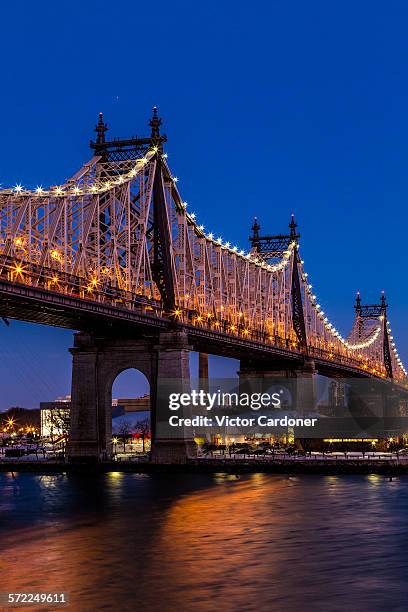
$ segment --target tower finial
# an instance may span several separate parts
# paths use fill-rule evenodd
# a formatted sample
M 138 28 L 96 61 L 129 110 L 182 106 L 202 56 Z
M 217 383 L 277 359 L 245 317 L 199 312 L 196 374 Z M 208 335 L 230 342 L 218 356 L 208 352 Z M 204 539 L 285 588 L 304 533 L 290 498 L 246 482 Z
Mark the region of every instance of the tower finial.
M 95 127 L 95 132 L 97 133 L 96 144 L 100 145 L 105 143 L 105 133 L 108 129 L 108 125 L 104 123 L 103 118 L 103 114 L 101 111 L 99 114 L 99 118 L 98 123 Z
M 297 229 L 297 224 L 295 221 L 294 213 L 292 213 L 291 216 L 291 221 L 289 225 L 290 231 L 290 235 L 292 239 L 296 240 L 298 236 L 297 237 L 296 227 Z
M 254 239 L 258 239 L 259 238 L 259 234 L 260 226 L 258 222 L 257 217 L 254 217 L 254 221 L 253 225 L 251 229 L 253 230 L 253 237 Z
M 358 314 L 361 313 L 361 300 L 360 291 L 357 291 L 356 294 L 356 298 L 355 307 L 356 311 Z
M 149 122 L 149 126 L 151 127 L 151 138 L 154 139 L 158 139 L 160 136 L 160 127 L 162 123 L 161 119 L 158 115 L 158 110 L 157 106 L 153 106 L 152 113 L 152 117 Z
M 384 290 L 382 290 L 381 295 L 381 307 L 383 311 L 385 311 L 387 307 L 386 299 Z
M 260 226 L 258 222 L 257 217 L 254 217 L 254 221 L 252 227 L 251 226 L 252 231 L 252 235 L 248 237 L 251 243 L 252 243 L 252 247 L 256 249 L 260 246 L 259 235 Z

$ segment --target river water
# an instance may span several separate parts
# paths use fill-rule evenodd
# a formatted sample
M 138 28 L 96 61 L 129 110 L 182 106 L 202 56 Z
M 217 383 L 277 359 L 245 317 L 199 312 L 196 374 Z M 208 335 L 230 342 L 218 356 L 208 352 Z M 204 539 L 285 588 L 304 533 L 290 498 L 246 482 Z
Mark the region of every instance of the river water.
M 378 476 L 335 477 L 252 474 L 238 477 L 222 475 L 144 475 L 112 473 L 92 477 L 83 475 L 36 475 L 23 474 L 0 474 L 0 592 L 67 592 L 70 600 L 68 608 L 79 612 L 95 610 L 140 611 L 260 611 L 275 612 L 342 611 L 351 612 L 400 611 L 408 609 L 408 478 L 389 479 Z

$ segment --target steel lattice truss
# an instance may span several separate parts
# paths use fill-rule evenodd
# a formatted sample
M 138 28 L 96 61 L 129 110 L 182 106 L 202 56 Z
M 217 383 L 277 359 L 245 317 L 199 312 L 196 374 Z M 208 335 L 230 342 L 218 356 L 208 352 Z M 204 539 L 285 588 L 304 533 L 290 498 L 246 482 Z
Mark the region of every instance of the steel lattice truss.
M 406 374 L 395 348 L 384 304 L 367 312 L 358 309 L 352 330 L 346 339 L 331 325 L 314 296 L 299 254 L 298 235 L 283 245 L 280 259 L 270 263 L 253 251 L 248 255 L 205 232 L 196 222 L 194 215 L 188 213 L 161 148 L 152 141 L 143 150 L 138 159 L 118 153 L 114 155 L 97 155 L 72 178 L 62 185 L 48 189 L 26 190 L 19 186 L 0 190 L 0 277 L 20 283 L 132 309 L 137 306 L 178 323 L 210 328 L 227 334 L 260 341 L 312 356 L 316 355 L 334 362 L 350 363 L 372 374 L 405 382 Z

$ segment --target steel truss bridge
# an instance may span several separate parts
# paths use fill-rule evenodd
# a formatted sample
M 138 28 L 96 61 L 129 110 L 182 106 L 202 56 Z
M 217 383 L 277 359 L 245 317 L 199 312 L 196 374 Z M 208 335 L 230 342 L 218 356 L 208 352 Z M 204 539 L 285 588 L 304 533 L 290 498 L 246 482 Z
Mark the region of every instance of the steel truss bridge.
M 196 350 L 239 357 L 251 355 L 266 362 L 276 359 L 296 365 L 311 357 L 321 373 L 358 375 L 391 380 L 405 386 L 408 382 L 407 373 L 398 355 L 387 314 L 387 304 L 383 294 L 378 304 L 364 306 L 357 294 L 354 320 L 350 333 L 345 337 L 332 325 L 313 291 L 299 251 L 299 236 L 293 216 L 287 234 L 262 236 L 256 219 L 252 228 L 250 251 L 245 252 L 205 230 L 184 202 L 163 150 L 166 137 L 160 133 L 161 120 L 154 107 L 149 137 L 106 140 L 107 127 L 100 113 L 95 140 L 91 145 L 94 155 L 73 177 L 60 185 L 30 190 L 21 185 L 0 189 L 0 316 L 77 329 L 124 329 L 146 334 L 169 329 L 183 329 Z

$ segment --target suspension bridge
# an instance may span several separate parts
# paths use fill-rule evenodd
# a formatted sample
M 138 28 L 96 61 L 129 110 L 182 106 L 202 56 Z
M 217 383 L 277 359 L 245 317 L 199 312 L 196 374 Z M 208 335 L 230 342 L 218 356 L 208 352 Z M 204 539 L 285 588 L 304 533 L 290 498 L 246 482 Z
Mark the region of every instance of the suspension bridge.
M 20 184 L 0 189 L 0 317 L 76 329 L 73 357 L 71 456 L 86 456 L 109 452 L 109 418 L 111 386 L 116 374 L 127 367 L 136 367 L 145 373 L 151 384 L 154 403 L 154 382 L 158 376 L 188 378 L 187 358 L 189 350 L 240 358 L 242 367 L 256 371 L 311 371 L 330 376 L 356 376 L 391 381 L 402 388 L 408 385 L 408 378 L 393 337 L 384 293 L 377 304 L 364 304 L 357 293 L 351 330 L 344 336 L 335 328 L 319 303 L 300 254 L 300 237 L 293 215 L 286 234 L 263 235 L 257 219 L 253 224 L 247 252 L 204 229 L 181 196 L 175 175 L 171 172 L 164 149 L 167 138 L 161 132 L 161 119 L 154 107 L 148 136 L 109 140 L 102 112 L 95 128 L 96 138 L 90 144 L 94 156 L 70 179 L 59 185 L 29 189 Z

